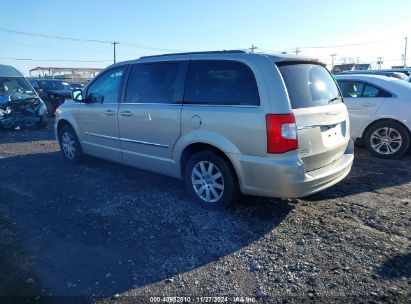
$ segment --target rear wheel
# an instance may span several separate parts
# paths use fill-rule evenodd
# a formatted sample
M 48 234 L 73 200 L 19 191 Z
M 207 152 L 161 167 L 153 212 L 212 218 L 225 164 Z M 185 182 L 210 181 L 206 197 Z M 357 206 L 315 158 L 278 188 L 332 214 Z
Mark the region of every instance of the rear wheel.
M 368 150 L 373 154 L 378 157 L 385 158 L 396 158 L 402 156 L 406 152 L 409 147 L 410 143 L 410 136 L 408 130 L 404 126 L 397 122 L 393 121 L 382 121 L 374 124 L 367 130 L 364 139 L 365 144 Z
M 185 168 L 185 182 L 188 191 L 198 205 L 209 210 L 220 210 L 227 206 L 238 198 L 239 194 L 239 189 L 237 179 L 233 171 L 225 159 L 210 151 L 205 151 L 194 154 L 188 161 Z
M 83 153 L 79 142 L 75 132 L 73 128 L 69 125 L 65 125 L 60 129 L 59 134 L 59 142 L 62 153 L 65 159 L 70 162 L 75 163 L 80 161 L 83 157 Z

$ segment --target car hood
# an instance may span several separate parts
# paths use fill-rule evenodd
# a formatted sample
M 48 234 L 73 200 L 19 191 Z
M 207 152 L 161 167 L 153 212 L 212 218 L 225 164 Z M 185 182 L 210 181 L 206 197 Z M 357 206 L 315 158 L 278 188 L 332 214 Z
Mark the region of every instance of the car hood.
M 16 95 L 12 95 L 0 96 L 0 107 L 5 107 L 13 105 L 18 105 L 31 106 L 35 107 L 39 105 L 41 102 L 39 98 L 40 97 L 22 94 L 14 94 Z

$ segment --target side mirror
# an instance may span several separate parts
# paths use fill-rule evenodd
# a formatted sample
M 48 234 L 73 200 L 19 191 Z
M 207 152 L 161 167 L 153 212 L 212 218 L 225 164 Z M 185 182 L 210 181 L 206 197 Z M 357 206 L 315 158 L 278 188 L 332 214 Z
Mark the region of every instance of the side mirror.
M 83 98 L 82 90 L 80 89 L 76 89 L 72 91 L 72 99 L 75 101 L 81 101 L 85 100 Z

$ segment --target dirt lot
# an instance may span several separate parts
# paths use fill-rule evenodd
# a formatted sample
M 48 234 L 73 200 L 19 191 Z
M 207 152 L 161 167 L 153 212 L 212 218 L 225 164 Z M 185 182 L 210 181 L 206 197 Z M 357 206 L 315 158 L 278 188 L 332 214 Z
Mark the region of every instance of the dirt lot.
M 202 210 L 191 203 L 181 181 L 92 158 L 79 165 L 68 164 L 61 157 L 51 126 L 44 130 L 0 131 L 0 296 L 33 296 L 32 300 L 60 302 L 66 299 L 88 302 L 94 300 L 105 302 L 122 300 L 148 303 L 148 296 L 189 296 L 192 302 L 211 302 L 206 297 L 227 296 L 230 302 L 247 296 L 260 302 L 300 302 L 309 299 L 324 302 L 353 302 L 373 300 L 379 302 L 406 302 L 410 295 L 410 279 L 411 154 L 397 160 L 384 161 L 376 159 L 363 149 L 357 147 L 355 163 L 349 177 L 339 184 L 319 194 L 300 200 L 287 200 L 246 197 L 228 210 L 219 213 Z M 86 296 L 57 298 L 43 296 Z

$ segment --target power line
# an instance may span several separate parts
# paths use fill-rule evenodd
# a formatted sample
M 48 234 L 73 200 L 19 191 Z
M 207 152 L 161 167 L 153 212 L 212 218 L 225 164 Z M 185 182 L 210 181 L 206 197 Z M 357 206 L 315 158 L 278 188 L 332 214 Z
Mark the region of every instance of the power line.
M 71 51 L 75 52 L 79 52 L 90 53 L 91 51 L 75 49 L 71 49 L 55 47 L 46 46 L 40 45 L 28 44 L 24 43 L 20 43 L 5 41 L 0 41 L 0 44 L 4 43 L 5 44 L 10 44 L 15 45 L 32 47 L 39 48 L 44 48 L 58 50 Z M 105 54 L 108 52 L 99 52 L 94 50 L 91 52 L 96 53 Z
M 4 28 L 0 28 L 0 31 L 5 33 L 22 35 L 34 37 L 38 37 L 48 39 L 53 39 L 69 41 L 84 42 L 92 43 L 111 44 L 112 42 L 113 41 L 104 40 L 88 39 L 69 37 L 54 35 L 27 32 L 19 31 L 12 30 Z M 183 52 L 180 50 L 173 50 L 161 48 L 142 45 L 125 42 L 120 41 L 121 44 L 127 46 L 142 49 L 170 52 Z
M 281 51 L 277 50 L 273 50 L 269 49 L 259 48 L 260 50 L 265 51 L 276 53 L 279 53 L 283 51 L 291 52 L 292 50 L 295 54 L 298 50 L 299 53 L 302 49 L 315 49 L 332 48 L 336 48 L 354 46 L 366 45 L 370 44 L 374 44 L 391 41 L 396 40 L 398 40 L 398 38 L 392 38 L 388 39 L 375 41 L 371 41 L 359 43 L 342 44 L 338 45 L 317 46 L 302 46 L 297 48 L 293 48 L 285 49 Z
M 397 39 L 392 38 L 391 39 L 387 39 L 383 40 L 373 41 L 358 43 L 344 44 L 338 45 L 320 46 L 305 46 L 299 48 L 311 49 L 330 48 L 336 48 L 343 47 L 356 46 L 372 44 L 380 43 L 385 42 L 391 41 Z
M 11 30 L 3 28 L 0 28 L 0 31 L 13 34 L 16 34 L 28 36 L 45 38 L 63 40 L 68 40 L 80 42 L 84 42 L 103 43 L 110 43 L 110 41 L 101 40 L 89 39 L 85 39 L 69 37 L 66 37 L 54 35 L 50 35 L 35 33 L 26 32 Z
M 111 62 L 111 60 L 83 60 L 65 59 L 42 59 L 24 58 L 5 57 L 0 57 L 1 60 L 8 60 L 27 61 L 33 61 L 52 62 L 81 62 L 85 63 L 90 62 L 88 63 L 107 62 Z
M 155 47 L 152 47 L 135 44 L 126 42 L 122 42 L 120 41 L 121 44 L 127 46 L 141 49 L 145 49 L 154 51 L 169 52 L 186 52 L 183 50 L 167 49 Z

